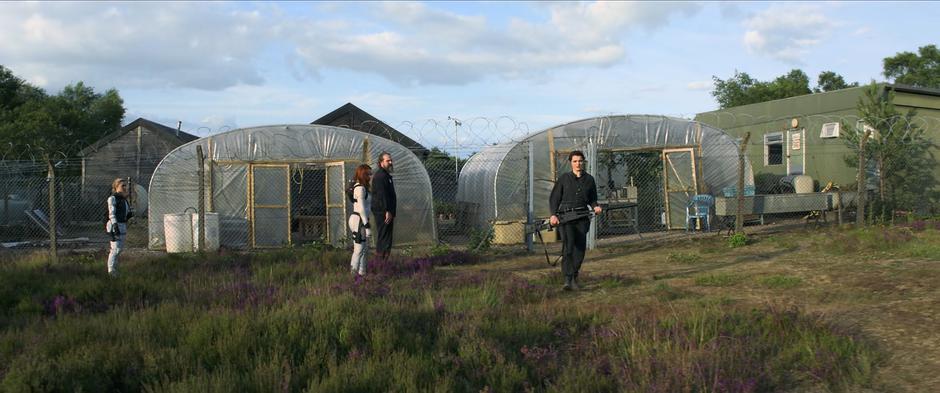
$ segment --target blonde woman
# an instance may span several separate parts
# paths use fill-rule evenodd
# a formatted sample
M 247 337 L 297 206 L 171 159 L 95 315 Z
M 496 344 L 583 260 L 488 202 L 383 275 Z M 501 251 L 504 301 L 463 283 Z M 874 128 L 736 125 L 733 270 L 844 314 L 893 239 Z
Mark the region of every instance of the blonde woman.
M 110 236 L 110 251 L 107 262 L 108 275 L 116 277 L 118 273 L 118 257 L 123 250 L 127 232 L 127 222 L 133 215 L 130 205 L 127 199 L 128 191 L 128 185 L 126 181 L 120 178 L 116 178 L 112 183 L 111 195 L 107 198 L 108 214 L 108 219 L 105 230 Z
M 351 270 L 353 274 L 364 275 L 366 268 L 366 263 L 369 256 L 369 243 L 371 234 L 369 222 L 369 213 L 371 209 L 371 198 L 368 186 L 369 187 L 372 175 L 372 171 L 370 165 L 362 164 L 356 169 L 355 178 L 356 183 L 353 187 L 352 197 L 354 204 L 354 211 L 350 216 L 348 220 L 348 224 L 353 236 L 353 252 L 351 262 Z

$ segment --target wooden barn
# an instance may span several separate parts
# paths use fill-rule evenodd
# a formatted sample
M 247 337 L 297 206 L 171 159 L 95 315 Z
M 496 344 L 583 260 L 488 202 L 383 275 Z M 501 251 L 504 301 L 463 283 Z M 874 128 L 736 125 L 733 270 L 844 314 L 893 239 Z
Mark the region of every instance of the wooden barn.
M 327 125 L 352 129 L 381 137 L 395 142 L 411 150 L 420 160 L 424 161 L 428 156 L 430 152 L 427 148 L 351 103 L 347 103 L 311 123 L 317 125 Z
M 181 145 L 200 138 L 167 126 L 140 117 L 117 131 L 105 136 L 79 153 L 81 160 L 81 196 L 86 205 L 98 206 L 93 202 L 104 200 L 110 191 L 110 184 L 117 177 L 131 177 L 134 183 L 148 188 L 154 168 L 168 153 Z

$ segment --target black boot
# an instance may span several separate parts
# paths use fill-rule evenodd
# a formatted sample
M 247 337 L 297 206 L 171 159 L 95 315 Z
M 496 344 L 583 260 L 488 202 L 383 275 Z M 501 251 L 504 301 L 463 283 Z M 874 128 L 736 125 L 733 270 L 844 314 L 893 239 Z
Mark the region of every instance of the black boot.
M 579 284 L 578 281 L 577 276 L 572 276 L 570 285 L 572 290 L 579 290 L 582 288 Z
M 572 276 L 566 276 L 565 281 L 565 283 L 562 290 L 569 291 L 572 289 Z

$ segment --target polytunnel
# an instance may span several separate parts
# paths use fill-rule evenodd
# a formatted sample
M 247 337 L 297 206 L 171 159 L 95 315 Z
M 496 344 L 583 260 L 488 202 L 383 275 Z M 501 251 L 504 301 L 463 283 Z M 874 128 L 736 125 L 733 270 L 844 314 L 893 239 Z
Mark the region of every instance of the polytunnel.
M 609 216 L 605 225 L 614 233 L 618 226 L 628 230 L 645 231 L 687 228 L 686 211 L 690 198 L 697 194 L 711 194 L 716 196 L 736 190 L 739 173 L 739 142 L 723 131 L 698 122 L 685 119 L 650 115 L 624 115 L 589 118 L 553 127 L 527 136 L 519 140 L 487 147 L 470 157 L 459 175 L 457 200 L 478 214 L 474 224 L 481 227 L 510 222 L 523 223 L 527 218 L 529 188 L 532 188 L 534 217 L 543 218 L 550 216 L 548 201 L 555 179 L 570 169 L 567 156 L 571 151 L 580 150 L 587 154 L 587 171 L 595 177 L 600 202 L 606 206 L 627 205 L 633 207 L 631 217 L 624 216 L 632 211 L 627 208 Z M 749 163 L 745 159 L 745 185 L 753 185 L 753 177 Z M 529 166 L 530 150 L 532 154 L 532 174 L 530 183 Z
M 180 232 L 191 233 L 198 225 L 181 229 L 170 218 L 197 211 L 202 188 L 205 211 L 218 215 L 218 245 L 235 249 L 281 247 L 312 242 L 325 242 L 340 246 L 349 240 L 346 219 L 353 209 L 345 194 L 346 184 L 354 175 L 357 166 L 366 162 L 376 171 L 379 154 L 389 152 L 394 164 L 392 173 L 398 201 L 394 245 L 430 244 L 437 241 L 430 180 L 423 164 L 408 148 L 387 139 L 350 129 L 318 125 L 276 125 L 240 129 L 210 136 L 182 145 L 168 154 L 155 169 L 150 185 L 149 245 L 150 249 L 170 249 L 170 242 L 175 246 Z M 197 149 L 204 154 L 202 171 Z M 207 237 L 212 234 L 212 228 L 206 228 Z M 165 228 L 165 222 L 173 224 Z

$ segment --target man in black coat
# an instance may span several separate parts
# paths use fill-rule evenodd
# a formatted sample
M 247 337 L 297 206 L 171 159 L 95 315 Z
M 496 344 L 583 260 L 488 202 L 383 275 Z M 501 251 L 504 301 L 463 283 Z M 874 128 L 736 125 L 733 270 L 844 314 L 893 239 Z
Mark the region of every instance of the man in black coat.
M 372 200 L 371 209 L 373 214 L 376 231 L 376 242 L 375 255 L 386 260 L 390 254 L 393 236 L 394 219 L 396 215 L 397 199 L 391 172 L 393 172 L 393 162 L 390 153 L 382 152 L 379 157 L 379 168 L 375 173 L 372 179 Z
M 572 171 L 561 175 L 556 181 L 551 193 L 549 202 L 551 211 L 550 224 L 554 226 L 559 226 L 558 231 L 562 235 L 563 249 L 562 270 L 565 277 L 564 290 L 579 289 L 578 276 L 584 257 L 586 249 L 587 236 L 590 226 L 590 217 L 585 217 L 559 225 L 560 221 L 557 214 L 570 211 L 589 208 L 596 214 L 600 214 L 602 209 L 597 202 L 597 191 L 594 178 L 584 170 L 585 158 L 584 154 L 580 151 L 575 150 L 569 154 L 568 159 L 571 165 Z

